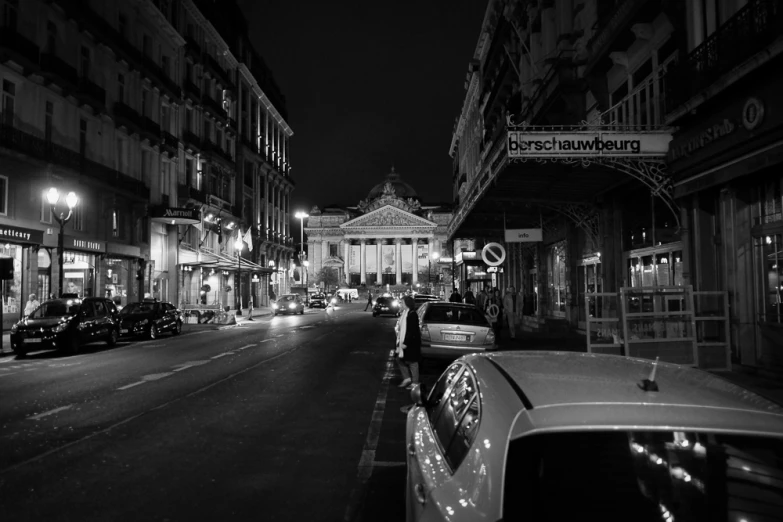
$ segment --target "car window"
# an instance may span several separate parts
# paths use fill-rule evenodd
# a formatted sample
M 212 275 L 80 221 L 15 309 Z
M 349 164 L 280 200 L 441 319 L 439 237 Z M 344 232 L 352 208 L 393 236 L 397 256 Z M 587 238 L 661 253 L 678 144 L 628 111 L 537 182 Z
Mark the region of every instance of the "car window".
M 165 311 L 167 312 L 171 312 L 175 311 L 175 307 L 172 304 L 168 303 L 164 303 L 163 306 Z
M 424 320 L 430 323 L 459 324 L 490 327 L 486 317 L 477 309 L 472 307 L 456 306 L 445 304 L 438 304 L 429 306 Z
M 105 304 L 108 311 L 112 315 L 117 313 L 117 309 L 115 304 L 111 301 L 105 301 Z
M 57 317 L 76 314 L 79 311 L 81 302 L 80 300 L 69 300 L 67 301 L 53 301 L 45 302 L 32 313 L 28 317 L 32 319 L 38 319 L 50 317 Z
M 469 401 L 467 408 L 463 410 L 462 417 L 451 441 L 446 454 L 448 460 L 454 468 L 458 467 L 467 454 L 475 439 L 480 421 L 479 394 L 473 393 L 472 397 Z M 466 370 L 463 375 L 470 373 Z
M 646 521 L 781 520 L 781 477 L 783 473 L 783 439 L 760 436 L 697 432 L 613 430 L 609 431 L 576 431 L 530 435 L 510 442 L 507 455 L 504 491 L 503 520 L 568 520 Z
M 95 309 L 92 302 L 88 301 L 82 303 L 80 311 L 84 314 L 85 318 L 93 318 L 96 316 Z
M 446 459 L 452 469 L 457 469 L 473 441 L 474 431 L 474 422 L 478 424 L 478 403 L 475 404 L 475 411 L 464 427 L 461 434 L 458 430 L 462 423 L 466 414 L 470 411 L 477 393 L 474 377 L 470 369 L 466 368 L 463 372 L 458 375 L 444 397 L 441 412 L 434 421 L 433 428 L 435 433 L 445 451 Z
M 105 305 L 103 301 L 94 301 L 93 304 L 95 311 L 95 315 L 98 317 L 102 317 L 106 316 L 107 312 Z

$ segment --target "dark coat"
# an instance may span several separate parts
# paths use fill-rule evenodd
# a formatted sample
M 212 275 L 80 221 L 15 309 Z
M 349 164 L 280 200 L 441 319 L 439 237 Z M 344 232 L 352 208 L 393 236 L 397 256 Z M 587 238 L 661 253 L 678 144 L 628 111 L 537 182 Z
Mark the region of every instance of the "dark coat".
M 418 315 L 413 311 L 408 311 L 406 318 L 406 334 L 403 343 L 405 347 L 403 353 L 403 359 L 405 362 L 412 363 L 420 362 L 421 358 L 421 334 L 419 324 Z

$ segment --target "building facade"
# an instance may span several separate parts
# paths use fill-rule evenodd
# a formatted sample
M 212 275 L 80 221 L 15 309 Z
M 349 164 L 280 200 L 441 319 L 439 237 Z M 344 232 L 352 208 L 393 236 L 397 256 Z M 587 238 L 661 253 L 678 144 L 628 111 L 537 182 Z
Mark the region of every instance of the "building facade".
M 401 176 L 393 170 L 381 182 L 373 187 L 366 198 L 355 207 L 328 207 L 322 210 L 314 206 L 306 222 L 304 232 L 307 238 L 308 280 L 313 284 L 317 284 L 323 269 L 335 271 L 337 284 L 355 287 L 403 286 L 421 291 L 441 291 L 444 287 L 443 271 L 444 265 L 450 268 L 451 256 L 446 240 L 446 229 L 451 217 L 451 211 L 445 206 L 423 206 L 413 188 L 402 180 Z
M 2 189 L 0 223 L 6 242 L 0 255 L 13 257 L 16 268 L 13 280 L 3 282 L 4 329 L 19 318 L 29 292 L 43 298 L 69 290 L 85 295 L 108 295 L 121 305 L 149 296 L 182 304 L 199 302 L 208 272 L 225 277 L 216 284 L 225 291 L 207 296 L 210 304 L 235 307 L 239 299 L 225 288 L 236 287 L 235 235 L 250 228 L 253 252 L 243 243 L 244 302 L 253 294 L 260 303 L 268 291 L 269 261 L 290 259 L 293 247 L 285 216 L 292 183 L 287 143 L 292 133 L 285 121 L 285 102 L 267 68 L 249 45 L 240 46 L 242 31 L 215 28 L 211 2 L 133 0 L 122 3 L 59 0 L 51 2 L 5 0 L 0 11 L 0 87 L 3 91 L 0 106 L 0 184 Z M 49 187 L 78 194 L 79 202 L 64 229 L 64 288 L 59 288 L 58 224 L 56 216 L 69 214 L 62 197 L 53 212 L 45 197 Z M 247 181 L 237 175 L 245 165 L 237 153 L 241 136 L 237 121 L 249 112 L 238 97 L 247 88 L 257 111 L 243 131 L 259 152 Z M 227 2 L 225 16 L 242 17 L 233 2 Z M 254 275 L 266 281 L 251 286 Z M 277 223 L 264 212 L 280 217 Z

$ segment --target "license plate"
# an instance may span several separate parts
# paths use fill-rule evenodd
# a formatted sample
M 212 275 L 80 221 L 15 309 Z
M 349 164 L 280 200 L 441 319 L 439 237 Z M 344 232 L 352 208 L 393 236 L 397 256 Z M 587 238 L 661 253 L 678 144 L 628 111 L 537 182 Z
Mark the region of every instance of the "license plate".
M 122 334 L 128 333 L 128 329 L 121 329 L 120 332 Z
M 384 311 L 388 311 L 388 308 L 386 307 L 382 307 L 381 310 Z
M 41 343 L 42 341 L 42 339 L 38 338 L 28 338 L 23 340 L 26 343 Z
M 458 341 L 462 342 L 467 341 L 468 337 L 464 335 L 446 334 L 444 334 L 444 340 L 449 341 Z

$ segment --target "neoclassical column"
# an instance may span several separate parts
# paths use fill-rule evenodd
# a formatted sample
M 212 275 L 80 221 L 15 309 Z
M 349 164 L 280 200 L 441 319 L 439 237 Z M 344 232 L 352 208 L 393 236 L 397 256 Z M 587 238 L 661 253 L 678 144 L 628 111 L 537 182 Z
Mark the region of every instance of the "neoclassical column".
M 321 250 L 322 268 L 323 266 L 323 262 L 329 255 L 329 248 L 328 241 L 324 240 L 322 240 L 321 245 Z
M 383 278 L 382 277 L 382 253 L 383 239 L 379 238 L 376 241 L 376 280 L 378 285 L 382 285 Z
M 412 284 L 415 285 L 418 281 L 418 238 L 412 238 Z
M 360 242 L 360 284 L 366 284 L 366 240 L 362 239 Z
M 350 240 L 346 238 L 343 242 L 344 254 L 344 278 L 346 283 L 350 283 L 350 260 L 351 244 Z
M 402 284 L 402 261 L 401 250 L 402 238 L 395 238 L 395 256 L 396 278 L 396 284 L 398 285 Z

